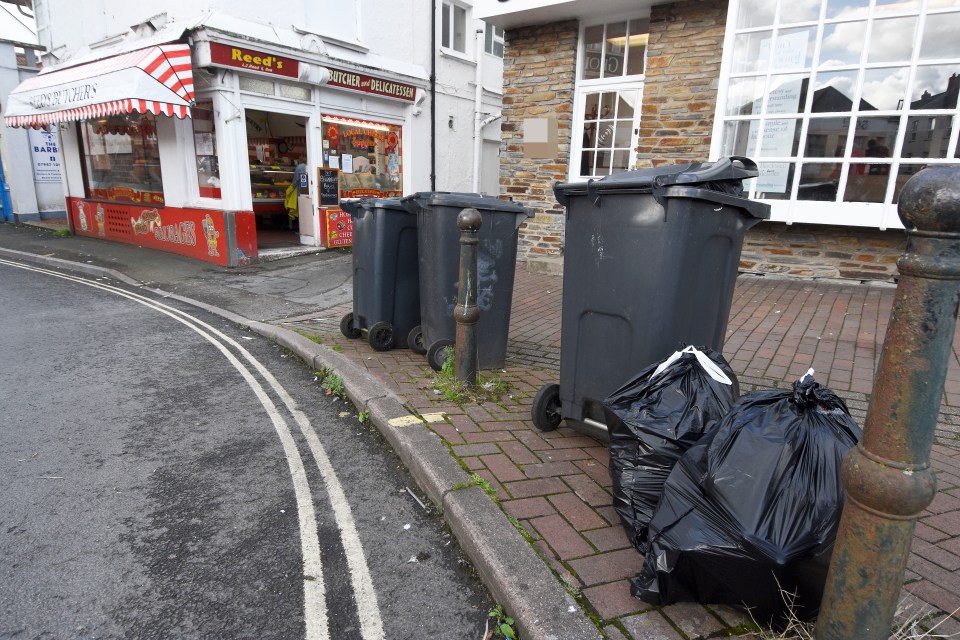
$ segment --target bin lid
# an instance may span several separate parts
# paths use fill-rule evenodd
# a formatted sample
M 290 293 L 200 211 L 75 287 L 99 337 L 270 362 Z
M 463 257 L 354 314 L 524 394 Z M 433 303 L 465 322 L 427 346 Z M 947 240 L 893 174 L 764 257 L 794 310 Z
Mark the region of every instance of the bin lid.
M 352 216 L 359 215 L 361 211 L 366 210 L 380 209 L 406 213 L 408 212 L 401 203 L 399 198 L 364 198 L 362 199 L 342 199 L 340 203 L 340 207 Z
M 613 174 L 600 179 L 574 183 L 555 183 L 554 188 L 555 194 L 562 203 L 561 196 L 626 191 L 641 193 L 652 193 L 654 188 L 675 185 L 702 185 L 713 190 L 738 194 L 742 188 L 742 180 L 757 177 L 759 173 L 756 163 L 746 157 L 732 156 L 712 162 L 705 162 L 670 165 Z
M 449 207 L 459 209 L 471 208 L 502 213 L 523 214 L 527 217 L 533 217 L 533 212 L 518 203 L 493 196 L 487 196 L 475 193 L 455 192 L 418 192 L 400 199 L 402 204 L 410 213 L 417 213 L 420 207 Z
M 612 174 L 601 179 L 575 183 L 554 183 L 554 193 L 557 201 L 567 207 L 570 195 L 588 195 L 594 205 L 599 205 L 600 196 L 607 193 L 619 193 L 652 194 L 661 205 L 667 188 L 673 186 L 697 186 L 701 189 L 742 196 L 742 180 L 758 177 L 759 173 L 756 163 L 746 157 L 730 156 L 711 162 L 679 164 Z

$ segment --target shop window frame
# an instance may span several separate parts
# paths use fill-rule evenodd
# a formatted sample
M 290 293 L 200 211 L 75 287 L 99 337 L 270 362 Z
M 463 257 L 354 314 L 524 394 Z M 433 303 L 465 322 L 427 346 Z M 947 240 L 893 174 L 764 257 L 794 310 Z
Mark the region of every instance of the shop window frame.
M 787 23 L 780 20 L 784 0 L 775 4 L 772 23 L 740 28 L 737 23 L 739 11 L 749 0 L 731 0 L 728 11 L 726 41 L 733 44 L 754 34 L 770 34 L 770 49 L 774 49 L 784 32 L 793 33 L 800 29 L 810 29 L 814 35 L 811 60 L 799 66 L 753 70 L 735 70 L 735 44 L 726 46 L 722 62 L 711 147 L 711 158 L 728 154 L 731 145 L 725 143 L 724 132 L 730 128 L 754 126 L 758 132 L 767 132 L 769 123 L 776 120 L 793 119 L 799 134 L 797 147 L 785 155 L 767 155 L 762 152 L 762 135 L 756 135 L 745 155 L 763 164 L 782 163 L 789 168 L 787 190 L 783 199 L 770 199 L 757 189 L 757 180 L 749 181 L 749 196 L 771 203 L 772 219 L 780 221 L 890 228 L 902 228 L 897 212 L 896 197 L 904 178 L 921 166 L 909 160 L 918 156 L 905 150 L 913 132 L 908 125 L 911 118 L 948 118 L 951 130 L 944 157 L 924 159 L 924 165 L 957 164 L 957 139 L 960 132 L 960 103 L 948 109 L 914 108 L 918 69 L 948 67 L 960 75 L 960 47 L 950 57 L 924 60 L 920 57 L 927 17 L 939 14 L 958 15 L 957 6 L 935 6 L 941 3 L 922 0 L 917 8 L 894 12 L 871 1 L 865 11 L 854 16 L 827 17 L 828 2 L 820 2 L 818 19 Z M 806 85 L 803 101 L 794 112 L 782 113 L 770 110 L 770 88 L 761 89 L 759 113 L 733 114 L 728 112 L 728 99 L 738 81 L 754 79 L 769 88 L 774 77 L 791 74 L 802 77 Z M 914 17 L 910 58 L 896 61 L 870 59 L 870 38 L 878 21 L 898 18 L 905 22 Z M 875 76 L 890 68 L 906 69 L 905 95 L 895 108 L 866 109 L 864 101 L 866 79 L 872 70 Z M 849 111 L 813 112 L 812 106 L 818 74 L 840 74 L 845 72 L 855 77 Z M 890 121 L 889 159 L 865 161 L 855 154 L 857 127 L 872 118 L 886 118 Z M 806 156 L 811 137 L 811 124 L 826 118 L 843 118 L 846 129 L 843 152 L 840 157 Z M 843 28 L 858 28 L 863 24 L 866 41 L 860 48 L 858 61 L 823 65 L 825 38 Z M 887 179 L 881 202 L 845 201 L 852 177 L 873 166 L 870 162 L 883 165 L 883 170 L 901 179 Z M 831 163 L 839 166 L 833 200 L 799 200 L 798 195 L 806 167 L 814 168 Z
M 133 112 L 93 119 L 81 120 L 76 123 L 79 157 L 85 198 L 96 201 L 157 207 L 165 206 L 166 200 L 161 165 L 157 115 Z M 97 135 L 106 135 L 96 130 L 102 126 L 111 135 L 110 129 L 121 127 L 120 123 L 111 120 L 129 121 L 135 117 L 136 123 L 125 124 L 127 137 L 132 137 L 129 127 L 138 127 L 141 134 L 145 125 L 153 132 L 144 134 L 153 137 L 153 157 L 137 159 L 132 140 L 130 151 L 100 154 L 88 153 L 90 145 L 87 132 Z M 130 181 L 122 181 L 110 174 L 122 175 L 117 167 L 129 167 L 130 173 L 138 170 L 149 178 L 147 183 L 156 182 L 155 189 L 136 189 L 137 183 Z M 101 171 L 103 176 L 94 186 L 94 171 Z M 98 169 L 94 166 L 98 162 L 108 163 L 110 167 Z M 106 160 L 99 161 L 92 159 L 103 155 Z M 109 141 L 103 140 L 104 150 Z M 119 141 L 111 141 L 119 145 L 123 141 Z

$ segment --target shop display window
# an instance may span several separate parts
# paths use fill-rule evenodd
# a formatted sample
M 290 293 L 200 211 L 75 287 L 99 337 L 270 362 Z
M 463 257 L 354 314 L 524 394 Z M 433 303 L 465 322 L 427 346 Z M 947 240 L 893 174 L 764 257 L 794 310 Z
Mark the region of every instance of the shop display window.
M 340 198 L 377 197 L 394 197 L 402 195 L 402 171 L 401 126 L 391 125 L 331 116 L 323 116 L 324 166 L 340 169 Z
M 129 113 L 86 120 L 79 123 L 82 143 L 86 197 L 93 199 L 121 202 L 133 202 L 149 204 L 164 204 L 163 188 L 155 117 L 151 114 Z
M 954 1 L 820 0 L 798 3 L 787 0 L 736 0 L 731 4 L 728 40 L 734 44 L 725 54 L 712 155 L 746 155 L 759 161 L 761 176 L 750 182 L 751 196 L 773 201 L 773 219 L 791 222 L 820 222 L 884 227 L 896 224 L 896 203 L 905 181 L 925 165 L 954 163 L 960 155 L 956 129 L 960 88 L 960 43 L 955 34 L 960 25 L 960 4 Z
M 202 197 L 220 199 L 221 194 L 219 170 L 217 153 L 214 116 L 211 101 L 198 103 L 192 110 L 192 117 L 199 189 L 199 195 Z

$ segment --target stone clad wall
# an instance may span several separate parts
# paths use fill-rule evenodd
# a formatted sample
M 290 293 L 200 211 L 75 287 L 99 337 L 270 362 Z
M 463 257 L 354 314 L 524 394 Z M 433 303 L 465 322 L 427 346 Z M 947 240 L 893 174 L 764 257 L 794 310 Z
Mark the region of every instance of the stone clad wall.
M 728 2 L 724 1 L 686 0 L 652 7 L 646 71 L 638 146 L 638 168 L 708 159 L 723 49 Z
M 552 185 L 557 181 L 565 181 L 570 148 L 571 114 L 574 96 L 575 66 L 578 26 L 576 20 L 507 31 L 504 64 L 504 88 L 500 175 L 501 194 L 535 211 L 535 218 L 529 219 L 521 228 L 518 244 L 518 258 L 524 260 L 532 256 L 560 255 L 563 239 L 564 209 L 553 197 Z M 556 158 L 542 159 L 525 159 L 523 151 L 523 119 L 553 116 L 557 119 L 559 151 Z

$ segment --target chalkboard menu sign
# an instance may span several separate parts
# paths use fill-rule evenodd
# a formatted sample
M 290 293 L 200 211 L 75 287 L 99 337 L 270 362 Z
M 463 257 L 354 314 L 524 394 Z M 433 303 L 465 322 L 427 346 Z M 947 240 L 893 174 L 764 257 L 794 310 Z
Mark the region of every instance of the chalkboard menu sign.
M 318 167 L 318 178 L 320 206 L 333 206 L 339 204 L 339 169 Z

